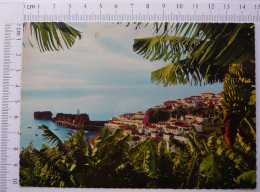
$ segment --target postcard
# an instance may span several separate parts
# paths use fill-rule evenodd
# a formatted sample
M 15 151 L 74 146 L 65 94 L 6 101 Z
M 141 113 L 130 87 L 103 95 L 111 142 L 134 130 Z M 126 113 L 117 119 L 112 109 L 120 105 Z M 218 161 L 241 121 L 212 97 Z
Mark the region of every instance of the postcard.
M 97 188 L 180 189 L 254 189 L 256 185 L 256 106 L 255 53 L 255 26 L 251 23 L 131 23 L 94 23 L 32 22 L 23 24 L 22 91 L 21 109 L 20 168 L 20 186 L 27 187 Z

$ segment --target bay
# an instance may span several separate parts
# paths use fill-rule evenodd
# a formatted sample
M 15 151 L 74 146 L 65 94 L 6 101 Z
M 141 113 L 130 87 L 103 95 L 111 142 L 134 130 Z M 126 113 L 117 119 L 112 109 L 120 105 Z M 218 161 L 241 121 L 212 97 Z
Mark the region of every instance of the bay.
M 21 132 L 20 139 L 20 150 L 23 150 L 23 148 L 27 148 L 31 141 L 33 143 L 33 147 L 39 150 L 42 146 L 44 144 L 50 147 L 50 143 L 47 142 L 49 141 L 45 141 L 42 135 L 44 131 L 39 128 L 37 128 L 43 124 L 50 128 L 49 129 L 63 141 L 69 139 L 65 136 L 70 132 L 75 133 L 76 131 L 71 129 L 65 128 L 61 126 L 57 125 L 51 121 L 37 120 L 34 119 L 34 115 L 33 112 L 22 112 L 21 116 L 20 129 L 20 134 Z M 96 132 L 85 132 L 86 139 L 88 139 L 97 135 L 99 134 Z M 56 116 L 56 114 L 53 115 Z

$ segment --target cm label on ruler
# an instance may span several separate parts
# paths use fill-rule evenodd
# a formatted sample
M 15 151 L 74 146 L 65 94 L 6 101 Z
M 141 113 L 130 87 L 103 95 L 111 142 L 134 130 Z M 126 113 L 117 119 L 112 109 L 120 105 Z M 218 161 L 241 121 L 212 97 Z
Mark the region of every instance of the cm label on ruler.
M 223 2 L 209 3 L 205 2 L 195 3 L 185 2 L 181 3 L 171 2 L 163 3 L 165 2 L 154 2 L 150 3 L 138 2 L 123 2 L 119 3 L 109 2 L 92 2 L 86 3 L 77 2 L 73 3 L 53 3 L 23 4 L 24 21 L 90 21 L 98 21 L 113 22 L 118 21 L 122 22 L 135 21 L 166 21 L 173 22 L 180 21 L 195 22 L 199 21 L 212 22 L 259 22 L 259 16 L 258 12 L 260 9 L 260 4 L 252 2 L 239 3 L 235 2 Z

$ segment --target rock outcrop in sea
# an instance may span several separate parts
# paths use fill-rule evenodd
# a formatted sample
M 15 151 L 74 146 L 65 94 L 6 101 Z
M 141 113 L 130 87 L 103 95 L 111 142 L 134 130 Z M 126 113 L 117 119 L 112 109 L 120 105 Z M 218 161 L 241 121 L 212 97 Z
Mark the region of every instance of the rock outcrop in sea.
M 102 128 L 105 126 L 103 125 L 109 121 L 91 121 L 88 114 L 71 114 L 57 113 L 56 117 L 52 118 L 52 112 L 50 111 L 41 111 L 43 112 L 36 111 L 38 112 L 34 112 L 34 118 L 40 120 L 50 120 L 57 124 L 58 125 L 68 128 L 77 130 L 81 130 L 82 129 L 88 131 L 98 131 Z
M 50 111 L 41 111 L 43 112 L 36 111 L 38 112 L 34 112 L 34 119 L 43 120 L 52 120 L 52 112 Z

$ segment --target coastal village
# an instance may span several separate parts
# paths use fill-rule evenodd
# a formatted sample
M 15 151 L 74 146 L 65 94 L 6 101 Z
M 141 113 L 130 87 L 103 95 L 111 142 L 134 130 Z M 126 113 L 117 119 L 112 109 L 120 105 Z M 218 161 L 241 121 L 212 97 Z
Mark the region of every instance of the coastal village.
M 162 139 L 166 141 L 167 150 L 171 152 L 176 152 L 176 148 L 172 144 L 171 146 L 170 138 L 180 141 L 181 143 L 188 144 L 187 138 L 184 135 L 192 130 L 192 125 L 196 130 L 198 132 L 203 132 L 203 122 L 209 119 L 210 117 L 203 114 L 203 112 L 211 108 L 215 110 L 221 109 L 222 93 L 217 94 L 211 93 L 202 93 L 197 96 L 193 96 L 181 99 L 171 100 L 163 102 L 161 105 L 157 105 L 149 109 L 154 111 L 158 110 L 166 112 L 169 114 L 173 114 L 176 112 L 183 115 L 172 115 L 165 121 L 161 121 L 153 123 L 149 123 L 145 122 L 146 111 L 139 111 L 135 113 L 128 113 L 122 114 L 117 117 L 112 117 L 111 121 L 104 124 L 111 132 L 120 126 L 124 128 L 125 134 L 129 134 L 136 138 L 134 141 L 129 142 L 129 146 L 132 146 L 140 142 L 149 137 L 150 137 L 153 142 L 157 143 L 162 140 Z M 99 137 L 97 136 L 89 140 L 92 146 L 95 147 L 95 139 Z M 200 112 L 200 114 L 189 113 L 187 112 L 192 111 Z

